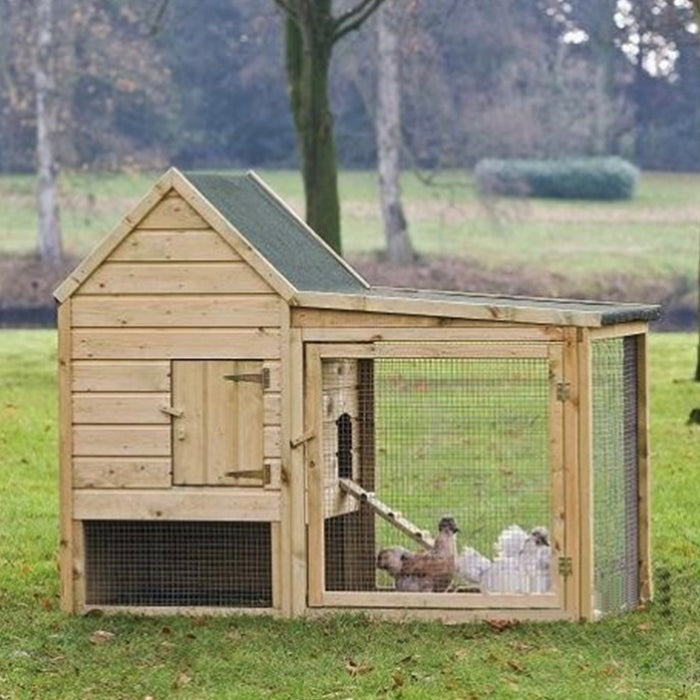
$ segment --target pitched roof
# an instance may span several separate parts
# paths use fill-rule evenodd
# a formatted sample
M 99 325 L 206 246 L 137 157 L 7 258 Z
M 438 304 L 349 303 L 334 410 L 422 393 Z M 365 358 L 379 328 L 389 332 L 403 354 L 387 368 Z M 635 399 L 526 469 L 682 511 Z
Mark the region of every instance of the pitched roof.
M 309 307 L 436 315 L 451 317 L 587 326 L 601 326 L 632 321 L 649 321 L 659 317 L 659 306 L 571 300 L 483 295 L 470 293 L 372 287 L 347 263 L 338 255 L 253 173 L 238 176 L 201 173 L 182 173 L 173 168 L 162 176 L 147 195 L 110 235 L 100 242 L 53 294 L 60 303 L 72 295 L 166 194 L 174 189 L 290 303 Z
M 365 293 L 370 286 L 338 256 L 305 224 L 298 218 L 252 173 L 239 176 L 222 175 L 191 172 L 183 175 L 293 287 L 300 291 L 351 293 Z

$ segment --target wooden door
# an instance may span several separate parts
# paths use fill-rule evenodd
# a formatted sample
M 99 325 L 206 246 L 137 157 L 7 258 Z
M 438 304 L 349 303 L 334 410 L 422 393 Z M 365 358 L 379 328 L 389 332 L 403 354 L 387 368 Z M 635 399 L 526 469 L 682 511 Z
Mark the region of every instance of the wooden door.
M 263 401 L 264 375 L 261 361 L 240 361 L 224 360 L 190 361 L 173 361 L 173 484 L 179 485 L 263 486 L 267 482 L 263 451 Z

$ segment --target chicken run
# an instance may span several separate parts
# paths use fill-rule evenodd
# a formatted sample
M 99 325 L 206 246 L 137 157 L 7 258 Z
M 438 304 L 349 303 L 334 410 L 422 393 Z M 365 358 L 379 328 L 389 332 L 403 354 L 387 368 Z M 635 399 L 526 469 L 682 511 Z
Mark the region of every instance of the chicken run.
M 648 395 L 646 360 L 647 324 L 659 315 L 656 306 L 373 287 L 331 249 L 254 173 L 235 176 L 169 171 L 56 290 L 59 338 L 62 608 L 75 613 L 203 614 L 242 613 L 295 617 L 356 609 L 388 619 L 421 618 L 458 622 L 493 617 L 535 620 L 588 619 L 632 609 L 650 598 Z

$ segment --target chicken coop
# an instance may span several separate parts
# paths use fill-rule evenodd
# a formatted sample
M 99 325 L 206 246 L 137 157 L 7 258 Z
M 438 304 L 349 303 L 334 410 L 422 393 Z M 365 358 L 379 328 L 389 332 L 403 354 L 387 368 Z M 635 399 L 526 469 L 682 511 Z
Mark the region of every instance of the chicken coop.
M 56 290 L 59 335 L 62 607 L 67 611 L 214 614 L 250 612 L 291 617 L 357 610 L 388 618 L 416 617 L 460 621 L 492 617 L 541 620 L 593 619 L 633 608 L 650 597 L 647 325 L 659 312 L 652 306 L 372 287 L 316 235 L 255 175 L 184 174 L 172 168 Z

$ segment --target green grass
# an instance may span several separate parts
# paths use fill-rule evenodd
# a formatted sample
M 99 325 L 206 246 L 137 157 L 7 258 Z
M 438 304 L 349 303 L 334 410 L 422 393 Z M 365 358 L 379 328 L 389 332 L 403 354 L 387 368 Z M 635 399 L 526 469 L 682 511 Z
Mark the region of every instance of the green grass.
M 55 334 L 49 331 L 2 331 L 0 341 L 0 699 L 101 700 L 268 698 L 400 698 L 405 699 L 466 698 L 700 698 L 700 612 L 700 516 L 699 499 L 700 429 L 684 425 L 691 407 L 700 405 L 700 387 L 688 380 L 693 365 L 695 338 L 689 335 L 655 335 L 651 341 L 654 562 L 672 570 L 673 615 L 666 619 L 654 608 L 590 625 L 566 624 L 523 625 L 496 635 L 484 625 L 445 626 L 433 623 L 375 624 L 362 617 L 344 616 L 316 621 L 281 621 L 253 618 L 212 619 L 68 617 L 58 612 Z M 116 635 L 105 645 L 92 644 L 89 636 L 98 629 Z
M 693 280 L 697 263 L 700 175 L 644 173 L 636 199 L 623 202 L 577 202 L 546 200 L 502 200 L 486 203 L 477 197 L 470 173 L 448 171 L 436 179 L 436 186 L 427 185 L 412 174 L 404 175 L 403 186 L 411 234 L 418 251 L 425 254 L 458 255 L 479 259 L 485 266 L 509 266 L 560 273 L 576 283 L 588 281 L 593 286 L 596 275 L 617 273 L 656 278 L 681 277 Z M 153 183 L 156 174 L 99 174 L 67 173 L 62 176 L 62 215 L 67 249 L 82 256 L 123 217 Z M 384 245 L 377 201 L 376 178 L 373 172 L 345 171 L 340 174 L 344 251 L 353 254 L 382 249 Z M 35 221 L 32 179 L 28 176 L 0 176 L 0 253 L 31 251 L 34 245 Z M 299 211 L 304 211 L 300 175 L 293 171 L 262 171 L 262 176 Z

